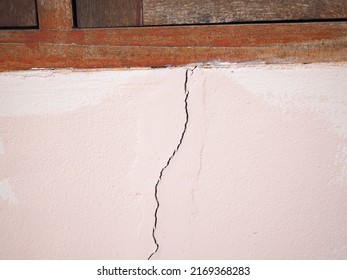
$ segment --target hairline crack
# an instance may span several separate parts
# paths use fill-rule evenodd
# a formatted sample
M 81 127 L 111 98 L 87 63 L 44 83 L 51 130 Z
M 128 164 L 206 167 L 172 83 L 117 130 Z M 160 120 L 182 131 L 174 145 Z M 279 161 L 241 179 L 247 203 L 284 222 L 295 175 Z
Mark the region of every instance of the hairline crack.
M 185 118 L 184 128 L 180 138 L 179 142 L 174 150 L 172 154 L 169 158 L 166 164 L 161 170 L 159 174 L 159 176 L 154 188 L 155 189 L 154 194 L 155 199 L 157 204 L 154 214 L 154 224 L 152 232 L 153 241 L 154 241 L 156 248 L 149 256 L 147 259 L 149 260 L 158 252 L 159 248 L 160 247 L 155 234 L 157 227 L 158 218 L 157 216 L 160 205 L 160 203 L 158 197 L 158 187 L 162 179 L 163 174 L 166 169 L 170 164 L 171 161 L 175 155 L 178 151 L 183 141 L 187 128 L 189 120 L 188 101 L 189 95 L 188 84 L 189 78 L 197 67 L 196 65 L 193 69 L 187 69 L 185 75 L 184 89 L 185 95 L 185 100 L 184 98 L 185 106 L 185 112 L 186 120 Z M 191 72 L 190 74 L 189 76 L 189 72 Z

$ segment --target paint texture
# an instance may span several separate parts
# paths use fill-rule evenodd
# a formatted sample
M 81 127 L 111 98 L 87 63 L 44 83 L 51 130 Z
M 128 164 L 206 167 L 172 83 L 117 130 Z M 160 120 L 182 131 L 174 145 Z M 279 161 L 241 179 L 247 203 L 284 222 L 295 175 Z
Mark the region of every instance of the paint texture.
M 0 73 L 0 259 L 146 259 L 154 251 L 152 259 L 347 259 L 347 97 L 347 65 L 322 65 L 277 66 L 255 65 L 197 68 L 187 76 L 187 68 L 95 71 L 46 70 Z M 155 187 L 158 181 L 157 198 L 159 202 L 155 232 L 158 250 L 152 236 L 156 210 Z

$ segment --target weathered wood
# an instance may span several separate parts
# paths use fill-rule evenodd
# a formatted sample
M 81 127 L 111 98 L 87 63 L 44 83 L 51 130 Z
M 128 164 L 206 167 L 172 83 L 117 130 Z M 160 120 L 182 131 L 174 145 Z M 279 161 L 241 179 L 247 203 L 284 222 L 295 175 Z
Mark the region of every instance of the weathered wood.
M 35 0 L 0 0 L 0 27 L 37 27 L 37 16 Z
M 36 68 L 61 68 L 70 67 L 79 68 L 142 67 L 176 65 L 192 63 L 205 63 L 211 61 L 236 62 L 285 63 L 342 62 L 347 62 L 347 23 L 309 23 L 305 24 L 273 24 L 218 26 L 196 26 L 146 28 L 102 29 L 62 31 L 37 31 L 31 30 L 23 31 L 9 30 L 0 32 L 0 71 Z
M 37 5 L 39 20 L 39 25 L 41 30 L 49 29 L 50 30 L 68 30 L 73 27 L 72 4 L 71 0 L 37 0 Z
M 346 61 L 347 53 L 347 41 L 334 43 L 332 42 L 325 44 L 323 49 L 320 43 L 295 45 L 289 46 L 254 47 L 218 48 L 203 47 L 191 48 L 182 47 L 178 48 L 156 47 L 141 47 L 97 46 L 41 44 L 11 44 L 8 46 L 0 45 L 0 49 L 1 55 L 4 60 L 0 63 L 0 71 L 39 68 L 103 68 L 126 67 L 145 67 L 176 66 L 190 63 L 216 61 L 243 62 L 276 63 L 301 63 L 328 62 L 335 62 Z
M 142 0 L 76 0 L 77 22 L 78 27 L 82 28 L 101 27 L 108 27 L 131 26 L 142 26 Z
M 336 19 L 347 18 L 347 0 L 298 0 L 294 1 L 282 0 L 255 0 L 251 1 L 239 0 L 169 0 L 143 0 L 143 17 L 144 25 L 168 25 L 191 24 L 223 23 L 242 22 L 272 21 L 299 20 Z
M 263 46 L 298 43 L 307 44 L 311 42 L 321 42 L 322 45 L 325 41 L 338 41 L 347 39 L 347 23 L 307 23 L 303 24 L 253 24 L 245 25 L 191 26 L 169 27 L 154 27 L 107 29 L 76 29 L 68 31 L 57 31 L 45 30 L 41 31 L 33 30 L 27 30 L 23 31 L 15 30 L 4 30 L 0 32 L 0 44 L 15 43 L 42 43 L 88 45 L 121 46 L 145 46 L 178 47 L 236 47 Z

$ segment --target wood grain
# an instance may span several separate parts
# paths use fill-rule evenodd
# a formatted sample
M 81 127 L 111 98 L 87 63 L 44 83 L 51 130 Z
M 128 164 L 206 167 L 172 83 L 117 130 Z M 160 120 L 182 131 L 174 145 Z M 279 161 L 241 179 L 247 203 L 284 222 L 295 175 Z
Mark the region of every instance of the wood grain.
M 0 0 L 0 27 L 37 27 L 37 16 L 35 0 Z
M 198 62 L 205 63 L 212 61 L 246 62 L 271 63 L 301 63 L 328 62 L 335 62 L 346 61 L 347 51 L 347 42 L 341 42 L 335 43 L 331 42 L 322 48 L 319 43 L 293 46 L 251 47 L 227 48 L 211 48 L 207 47 L 187 48 L 144 47 L 140 48 L 133 47 L 101 46 L 66 45 L 46 44 L 11 44 L 7 46 L 0 45 L 0 49 L 1 55 L 4 60 L 0 63 L 0 70 L 2 71 L 37 68 L 104 68 L 127 67 L 152 67 L 175 66 Z
M 73 27 L 72 4 L 71 0 L 37 0 L 37 5 L 39 20 L 39 24 L 41 31 L 46 29 L 51 30 L 68 30 Z
M 301 20 L 334 19 L 347 18 L 347 0 L 298 0 L 294 1 L 282 0 L 252 0 L 254 1 L 241 0 L 143 0 L 143 17 L 144 25 L 169 25 L 192 24 L 222 23 L 243 22 L 272 21 Z
M 103 27 L 135 26 L 142 26 L 142 1 L 140 0 L 76 0 L 77 22 L 78 27 L 82 28 Z
M 306 23 L 304 24 L 265 24 L 202 26 L 158 27 L 127 28 L 113 29 L 75 29 L 67 31 L 57 31 L 45 30 L 41 31 L 33 30 L 27 30 L 23 31 L 15 30 L 5 30 L 0 33 L 0 44 L 15 43 L 41 43 L 87 45 L 122 46 L 136 46 L 140 47 L 144 46 L 163 47 L 236 47 L 263 46 L 287 44 L 307 44 L 311 42 L 319 42 L 323 45 L 327 41 L 339 41 L 347 39 L 347 23 Z
M 326 62 L 347 62 L 347 23 L 309 23 L 305 24 L 270 24 L 219 26 L 194 26 L 146 28 L 102 29 L 59 31 L 41 31 L 29 30 L 25 31 L 7 30 L 0 33 L 0 71 L 36 68 L 64 68 L 68 67 L 79 68 L 136 67 L 160 67 L 169 65 L 176 66 L 191 63 L 205 63 L 217 61 L 235 63 L 240 62 L 273 63 L 303 63 Z

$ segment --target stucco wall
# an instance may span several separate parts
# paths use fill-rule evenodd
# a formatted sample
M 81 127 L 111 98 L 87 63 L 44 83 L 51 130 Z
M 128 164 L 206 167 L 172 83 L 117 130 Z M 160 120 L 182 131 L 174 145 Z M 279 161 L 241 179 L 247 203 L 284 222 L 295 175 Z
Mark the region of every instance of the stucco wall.
M 155 235 L 160 248 L 152 259 L 347 259 L 347 65 L 297 65 L 281 66 L 251 65 L 234 66 L 219 68 L 191 68 L 93 71 L 54 71 L 44 70 L 0 73 L 0 259 L 145 259 L 156 249 L 152 234 L 156 204 L 154 187 L 157 183 L 159 207 Z

